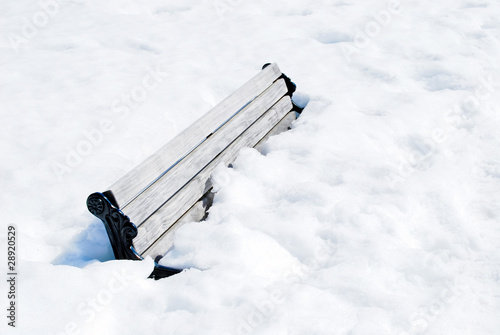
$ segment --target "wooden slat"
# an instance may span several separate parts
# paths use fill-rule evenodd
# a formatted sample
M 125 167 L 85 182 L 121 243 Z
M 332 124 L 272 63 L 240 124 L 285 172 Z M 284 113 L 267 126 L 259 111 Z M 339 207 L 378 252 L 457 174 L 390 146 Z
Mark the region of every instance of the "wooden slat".
M 153 184 L 139 195 L 135 200 L 124 207 L 122 209 L 138 227 L 165 202 L 167 201 L 192 178 L 207 165 L 221 152 L 234 141 L 237 137 L 280 99 L 287 91 L 286 85 L 283 79 L 280 79 L 244 108 L 241 112 L 236 115 L 227 123 L 200 145 Z M 270 125 L 268 129 L 274 125 Z
M 146 249 L 156 241 L 163 238 L 166 232 L 189 208 L 192 204 L 192 199 L 198 199 L 211 188 L 210 176 L 215 168 L 222 162 L 227 165 L 233 162 L 236 158 L 242 147 L 253 147 L 268 133 L 270 128 L 277 124 L 293 108 L 289 96 L 285 96 L 250 127 L 245 131 L 228 147 L 219 155 L 214 159 L 187 184 L 142 225 L 138 229 L 138 235 L 133 241 L 135 249 L 141 254 L 148 251 Z
M 253 100 L 267 88 L 282 74 L 276 63 L 266 68 L 220 103 L 190 126 L 162 147 L 154 154 L 141 163 L 115 183 L 109 188 L 113 193 L 121 209 L 124 207 L 161 175 L 181 159 L 213 132 L 217 130 L 218 127 L 229 119 L 238 111 Z
M 193 206 L 173 225 L 168 229 L 164 233 L 160 239 L 156 240 L 147 250 L 142 253 L 142 257 L 150 256 L 154 259 L 158 256 L 164 256 L 169 249 L 173 246 L 174 240 L 174 235 L 175 231 L 185 224 L 191 222 L 198 222 L 202 220 L 206 214 L 206 211 L 202 199 Z
M 163 256 L 173 245 L 175 231 L 185 224 L 191 222 L 197 222 L 203 219 L 206 213 L 205 208 L 203 205 L 203 201 L 199 201 L 187 211 L 180 219 L 167 230 L 164 233 L 161 237 L 142 254 L 143 257 L 150 256 L 154 258 L 157 256 Z M 265 135 L 254 148 L 261 151 L 262 147 L 269 137 L 277 135 L 288 130 L 292 122 L 297 119 L 296 112 L 292 111 L 287 114 L 274 128 Z
M 259 151 L 262 151 L 262 148 L 264 144 L 268 139 L 268 138 L 272 136 L 277 135 L 288 130 L 293 121 L 297 119 L 296 113 L 297 112 L 294 111 L 290 112 L 263 138 L 259 141 L 259 142 L 254 148 Z

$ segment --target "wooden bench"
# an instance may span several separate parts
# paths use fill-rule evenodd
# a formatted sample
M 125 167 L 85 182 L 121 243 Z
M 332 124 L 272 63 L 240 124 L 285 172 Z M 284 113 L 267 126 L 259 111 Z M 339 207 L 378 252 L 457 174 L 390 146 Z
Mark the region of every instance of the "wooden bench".
M 104 223 L 116 259 L 140 260 L 147 256 L 155 258 L 155 269 L 151 277 L 157 279 L 182 271 L 158 265 L 159 258 L 165 254 L 173 243 L 173 233 L 182 223 L 202 220 L 211 204 L 213 197 L 210 177 L 215 167 L 222 163 L 228 166 L 235 160 L 242 147 L 257 147 L 270 136 L 285 130 L 303 109 L 292 103 L 291 97 L 296 87 L 287 76 L 282 73 L 276 64 L 265 64 L 262 71 L 144 161 L 113 184 L 108 191 L 91 194 L 87 200 L 87 206 L 90 212 Z

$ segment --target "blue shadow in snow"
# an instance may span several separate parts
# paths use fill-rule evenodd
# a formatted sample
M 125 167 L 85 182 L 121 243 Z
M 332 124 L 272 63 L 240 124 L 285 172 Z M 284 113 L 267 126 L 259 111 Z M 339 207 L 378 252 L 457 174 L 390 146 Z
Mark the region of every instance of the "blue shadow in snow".
M 78 267 L 84 267 L 89 264 L 97 261 L 102 262 L 115 259 L 111 245 L 109 241 L 107 233 L 101 221 L 95 219 L 87 228 L 75 237 L 67 251 L 59 256 L 53 263 L 57 265 L 68 265 Z
M 292 100 L 297 106 L 304 109 L 308 104 L 310 100 L 310 99 L 309 95 L 303 93 L 297 92 L 296 91 L 293 95 Z

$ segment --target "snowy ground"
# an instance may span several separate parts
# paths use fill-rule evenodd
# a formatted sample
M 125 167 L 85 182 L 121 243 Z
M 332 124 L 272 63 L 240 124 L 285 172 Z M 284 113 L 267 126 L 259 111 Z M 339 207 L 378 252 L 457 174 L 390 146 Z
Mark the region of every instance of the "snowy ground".
M 4 0 L 0 2 L 0 103 L 2 120 L 0 135 L 2 207 L 0 246 L 5 255 L 8 225 L 17 226 L 20 257 L 16 329 L 7 326 L 7 279 L 1 278 L 1 334 L 291 334 L 406 335 L 429 334 L 500 334 L 500 42 L 500 5 L 497 0 L 386 1 L 360 0 L 217 1 L 105 0 Z M 145 279 L 152 269 L 152 261 L 136 262 L 114 261 L 103 226 L 86 211 L 85 200 L 89 193 L 103 190 L 259 71 L 265 62 L 274 62 L 298 84 L 297 99 L 310 102 L 292 130 L 269 140 L 264 156 L 252 149 L 243 150 L 233 169 L 219 169 L 215 176 L 220 188 L 207 222 L 186 224 L 176 235 L 175 248 L 163 259 L 165 264 L 189 269 L 181 274 L 157 282 Z M 5 256 L 1 258 L 2 273 L 7 273 Z

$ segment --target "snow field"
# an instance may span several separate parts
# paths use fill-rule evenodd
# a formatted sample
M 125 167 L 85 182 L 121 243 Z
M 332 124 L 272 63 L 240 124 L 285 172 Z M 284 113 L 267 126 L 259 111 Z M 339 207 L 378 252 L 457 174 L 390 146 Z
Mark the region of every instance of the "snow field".
M 33 334 L 356 334 L 498 334 L 499 325 L 499 197 L 500 170 L 499 137 L 500 73 L 499 69 L 500 7 L 496 1 L 252 1 L 140 1 L 20 0 L 0 3 L 0 102 L 2 119 L 0 135 L 1 174 L 3 226 L 15 224 L 19 232 L 20 265 L 18 327 L 15 331 L 2 324 L 2 333 Z M 261 64 L 273 61 L 298 85 L 297 100 L 309 103 L 292 130 L 268 140 L 263 155 L 252 149 L 243 149 L 232 170 L 220 166 L 214 177 L 219 189 L 207 222 L 186 224 L 176 234 L 174 247 L 161 262 L 187 269 L 184 273 L 159 281 L 145 280 L 154 265 L 150 258 L 142 262 L 114 261 L 102 224 L 85 211 L 86 195 L 106 187 L 157 149 L 259 71 Z M 6 228 L 0 230 L 0 247 L 6 242 Z M 12 34 L 17 34 L 23 42 L 13 45 Z

